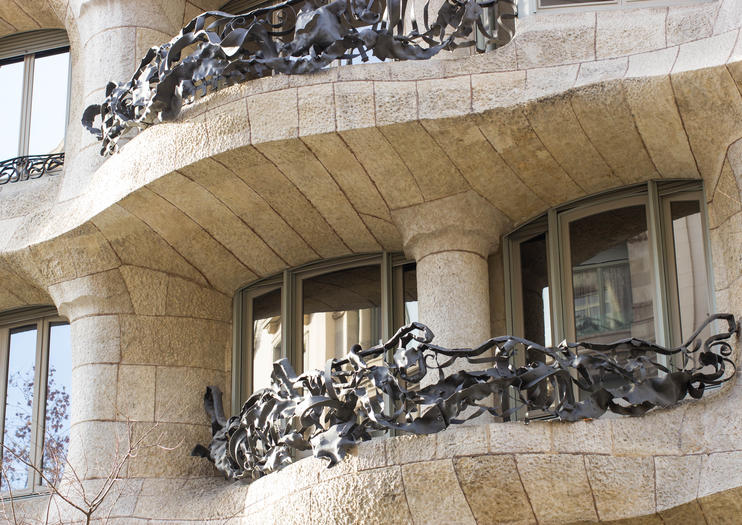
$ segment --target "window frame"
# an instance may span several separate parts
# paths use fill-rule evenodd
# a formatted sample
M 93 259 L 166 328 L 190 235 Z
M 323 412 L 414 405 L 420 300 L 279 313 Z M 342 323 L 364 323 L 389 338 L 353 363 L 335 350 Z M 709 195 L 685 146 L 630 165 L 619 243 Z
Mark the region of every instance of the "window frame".
M 682 344 L 682 327 L 679 294 L 677 284 L 677 263 L 675 257 L 675 243 L 672 229 L 671 206 L 672 202 L 692 200 L 698 200 L 704 246 L 706 276 L 709 293 L 707 299 L 707 304 L 711 314 L 716 311 L 713 277 L 713 268 L 711 258 L 712 253 L 710 241 L 706 198 L 704 188 L 693 191 L 689 189 L 685 191 L 681 190 L 663 195 L 662 208 L 663 226 L 666 230 L 663 234 L 665 253 L 673 257 L 666 262 L 665 270 L 670 299 L 668 313 L 670 317 L 670 344 L 674 346 Z
M 401 283 L 404 266 L 415 262 L 398 253 L 382 252 L 323 260 L 285 270 L 280 274 L 265 278 L 243 287 L 236 294 L 234 300 L 234 335 L 232 359 L 232 410 L 235 414 L 252 392 L 253 327 L 252 318 L 252 299 L 281 288 L 281 358 L 288 358 L 297 373 L 303 373 L 303 315 L 302 300 L 303 280 L 337 271 L 378 264 L 381 272 L 381 340 L 388 340 L 396 329 L 395 318 L 400 297 L 404 306 L 404 290 L 397 283 Z
M 38 30 L 25 33 L 16 34 L 0 39 L 0 66 L 21 62 L 23 66 L 19 138 L 15 157 L 23 157 L 35 154 L 44 155 L 43 151 L 39 153 L 30 152 L 33 90 L 36 59 L 64 53 L 70 53 L 70 46 L 68 41 L 64 42 L 59 34 L 59 30 Z M 67 127 L 69 123 L 72 63 L 71 54 L 68 58 L 64 126 L 62 152 L 66 151 L 66 143 Z M 2 49 L 2 42 L 7 39 L 12 41 L 7 50 Z M 29 43 L 26 47 L 22 47 L 25 42 Z M 2 161 L 9 159 L 0 159 Z
M 542 0 L 518 0 L 519 7 L 518 12 L 523 16 L 527 16 L 534 13 L 566 13 L 578 10 L 585 11 L 610 10 L 633 8 L 643 8 L 677 6 L 691 6 L 705 3 L 709 3 L 714 0 L 683 0 L 679 2 L 671 0 L 617 0 L 605 1 L 597 0 L 581 3 L 556 5 L 552 6 L 542 6 Z
M 562 308 L 564 320 L 563 331 L 567 340 L 576 341 L 574 301 L 574 287 L 571 256 L 570 243 L 570 223 L 597 214 L 627 207 L 641 205 L 645 207 L 645 211 L 648 231 L 651 239 L 655 238 L 655 228 L 650 218 L 649 196 L 639 196 L 623 197 L 613 201 L 603 201 L 595 204 L 582 206 L 558 214 L 559 226 L 561 269 L 560 273 L 562 296 L 562 301 L 556 306 Z M 659 334 L 662 330 L 658 323 L 662 310 L 658 293 L 657 281 L 652 283 L 653 319 L 655 334 Z M 650 249 L 650 259 L 653 269 L 658 264 L 654 253 Z
M 520 244 L 545 232 L 549 296 L 551 339 L 553 347 L 563 340 L 575 341 L 574 302 L 572 286 L 571 257 L 569 253 L 569 225 L 571 221 L 605 211 L 640 204 L 646 207 L 653 281 L 653 310 L 656 342 L 660 345 L 673 346 L 680 345 L 680 318 L 675 271 L 675 250 L 670 219 L 670 203 L 676 200 L 698 200 L 700 209 L 707 282 L 707 299 L 710 313 L 715 312 L 713 270 L 705 192 L 702 180 L 681 179 L 652 181 L 613 190 L 568 202 L 553 208 L 516 228 L 503 238 L 503 254 L 505 285 L 506 323 L 508 332 L 516 336 L 524 336 L 524 330 Z M 525 366 L 525 356 L 517 354 L 514 366 Z M 679 363 L 664 361 L 660 355 L 660 364 L 673 366 Z M 540 417 L 531 413 L 530 418 Z
M 0 443 L 4 443 L 5 416 L 9 369 L 10 343 L 11 330 L 35 325 L 37 335 L 34 365 L 34 377 L 30 463 L 43 470 L 43 460 L 45 433 L 46 407 L 48 380 L 49 351 L 52 327 L 60 325 L 69 325 L 69 321 L 60 315 L 54 307 L 32 307 L 0 314 L 0 382 Z M 12 491 L 13 497 L 26 496 L 47 493 L 50 489 L 43 484 L 39 473 L 29 467 L 28 488 Z M 10 491 L 3 488 L 0 491 L 0 498 L 10 497 Z M 4 453 L 4 448 L 0 454 L 1 459 Z M 3 479 L 2 486 L 6 485 Z

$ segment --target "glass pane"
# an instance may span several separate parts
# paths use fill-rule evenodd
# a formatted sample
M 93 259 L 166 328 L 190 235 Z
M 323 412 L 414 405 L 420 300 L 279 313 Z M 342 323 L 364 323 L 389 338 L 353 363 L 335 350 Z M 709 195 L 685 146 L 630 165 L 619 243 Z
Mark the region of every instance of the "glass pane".
M 524 338 L 544 346 L 551 346 L 551 334 L 548 279 L 547 243 L 546 234 L 542 233 L 528 240 L 521 242 L 519 246 L 522 302 L 523 308 L 522 314 L 524 333 Z M 535 360 L 543 360 L 543 354 L 535 352 L 526 356 L 528 362 Z
M 45 154 L 63 151 L 67 97 L 69 52 L 66 52 L 35 59 L 31 119 L 29 149 L 29 155 Z
M 65 461 L 69 443 L 70 425 L 70 401 L 69 394 L 71 386 L 71 362 L 70 329 L 69 324 L 56 324 L 51 326 L 50 331 L 45 422 L 45 432 L 43 466 L 44 473 L 49 479 L 57 482 L 61 480 L 64 469 Z
M 569 6 L 583 4 L 606 3 L 616 3 L 616 0 L 540 0 L 540 6 L 543 7 Z
M 680 329 L 681 341 L 685 341 L 692 335 L 695 330 L 710 313 L 708 279 L 700 204 L 698 200 L 674 201 L 670 203 L 677 284 L 677 290 L 681 325 Z
M 344 356 L 353 344 L 359 344 L 364 348 L 377 344 L 381 338 L 380 319 L 381 291 L 381 274 L 379 265 L 371 265 L 334 272 L 303 280 L 302 310 L 303 314 L 303 360 L 304 370 L 324 369 L 326 360 Z
M 575 333 L 577 341 L 606 343 L 629 337 L 654 341 L 653 297 L 654 287 L 645 206 L 635 205 L 600 213 L 570 222 L 570 241 L 574 303 Z
M 0 94 L 2 122 L 0 129 L 0 161 L 18 156 L 23 80 L 23 72 L 24 66 L 23 61 L 0 66 Z
M 281 327 L 281 289 L 279 288 L 253 299 L 252 307 L 253 315 L 253 336 L 252 383 L 253 391 L 269 387 L 273 361 L 280 359 L 281 355 L 282 332 Z
M 417 292 L 416 269 L 416 265 L 412 263 L 403 266 L 402 274 L 403 286 L 404 316 L 404 324 L 407 324 L 419 321 Z M 401 327 L 393 327 L 394 332 Z
M 3 448 L 3 467 L 11 488 L 14 491 L 28 488 L 30 483 L 29 468 L 23 463 L 31 461 L 33 399 L 34 395 L 34 380 L 37 332 L 35 324 L 10 331 L 10 337 L 7 392 L 5 410 L 5 423 L 3 439 L 4 446 L 13 451 L 12 453 Z

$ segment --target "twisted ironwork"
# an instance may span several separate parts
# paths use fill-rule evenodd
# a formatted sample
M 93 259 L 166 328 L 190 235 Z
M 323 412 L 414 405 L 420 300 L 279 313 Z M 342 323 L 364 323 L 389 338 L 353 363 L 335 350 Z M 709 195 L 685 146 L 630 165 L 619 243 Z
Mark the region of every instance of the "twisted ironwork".
M 505 418 L 518 410 L 537 411 L 568 421 L 601 417 L 607 410 L 622 415 L 640 415 L 655 407 L 669 407 L 687 396 L 699 399 L 707 387 L 728 381 L 735 373 L 730 338 L 738 332 L 738 325 L 732 314 L 711 315 L 683 345 L 668 349 L 650 342 L 632 338 L 606 344 L 564 342 L 556 347 L 545 347 L 522 338 L 507 336 L 492 338 L 476 348 L 447 349 L 433 344 L 433 333 L 423 324 L 413 323 L 400 329 L 388 342 L 365 350 L 355 344 L 344 358 L 328 360 L 324 369 L 296 375 L 286 358 L 274 363 L 270 387 L 254 392 L 243 406 L 238 416 L 225 420 L 218 387 L 207 387 L 204 406 L 212 422 L 213 439 L 208 447 L 197 445 L 192 454 L 210 459 L 228 478 L 252 480 L 291 462 L 293 450 L 311 450 L 316 457 L 329 459 L 329 467 L 341 461 L 348 449 L 369 438 L 372 430 L 394 429 L 415 434 L 431 434 L 486 413 Z M 444 369 L 460 360 L 473 364 L 493 364 L 490 368 L 444 374 Z M 714 321 L 726 321 L 727 329 L 701 341 L 701 332 Z M 673 370 L 657 361 L 659 356 L 680 356 L 684 364 Z M 511 363 L 520 350 L 530 357 L 524 366 L 516 367 Z M 513 393 L 520 399 L 519 405 L 509 409 L 507 401 Z M 500 401 L 492 404 L 492 395 Z
M 26 180 L 39 178 L 45 174 L 55 173 L 61 169 L 64 163 L 64 153 L 55 153 L 53 154 L 24 156 L 13 158 L 0 162 L 0 185 Z
M 145 128 L 157 122 L 175 120 L 183 105 L 207 93 L 229 85 L 273 74 L 306 74 L 328 67 L 335 60 L 358 58 L 366 62 L 371 55 L 378 59 L 415 60 L 430 58 L 442 50 L 474 45 L 483 50 L 498 42 L 507 42 L 513 35 L 509 21 L 515 17 L 515 0 L 444 0 L 437 12 L 429 16 L 429 2 L 424 5 L 422 24 L 418 23 L 414 11 L 414 0 L 287 0 L 274 6 L 259 8 L 237 16 L 214 10 L 195 17 L 171 42 L 150 49 L 129 82 L 107 84 L 105 101 L 99 105 L 91 105 L 83 113 L 82 124 L 102 142 L 101 155 L 116 152 L 118 139 L 132 128 Z M 480 30 L 476 38 L 471 38 L 475 26 Z

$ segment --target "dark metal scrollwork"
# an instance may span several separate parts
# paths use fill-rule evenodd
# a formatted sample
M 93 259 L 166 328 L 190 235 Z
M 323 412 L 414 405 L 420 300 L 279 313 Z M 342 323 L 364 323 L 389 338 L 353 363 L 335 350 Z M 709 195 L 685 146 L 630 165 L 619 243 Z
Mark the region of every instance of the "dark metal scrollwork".
M 450 349 L 432 344 L 433 332 L 418 322 L 401 328 L 388 342 L 365 350 L 355 344 L 344 358 L 328 360 L 324 370 L 313 370 L 297 376 L 286 358 L 274 363 L 270 387 L 253 393 L 235 418 L 224 419 L 219 388 L 207 387 L 204 406 L 212 421 L 213 438 L 208 448 L 198 444 L 192 454 L 210 459 L 228 478 L 252 480 L 292 462 L 292 450 L 312 450 L 316 457 L 329 459 L 329 467 L 342 460 L 348 449 L 369 438 L 372 430 L 394 429 L 415 434 L 431 434 L 486 413 L 506 418 L 518 410 L 538 411 L 569 421 L 601 417 L 607 410 L 622 415 L 640 416 L 655 407 L 668 407 L 687 397 L 700 398 L 707 387 L 728 381 L 736 372 L 730 338 L 740 330 L 732 314 L 717 314 L 708 318 L 683 346 L 668 349 L 640 339 L 624 339 L 611 344 L 565 343 L 549 348 L 521 338 L 506 336 L 490 339 L 478 347 Z M 444 369 L 461 359 L 471 364 L 494 364 L 490 368 L 444 374 Z M 727 322 L 727 331 L 712 335 L 702 342 L 700 336 L 703 330 L 717 320 Z M 679 356 L 685 364 L 674 370 L 660 363 L 662 356 Z M 530 357 L 524 366 L 516 367 L 511 362 L 520 350 Z M 520 398 L 520 405 L 506 409 L 513 393 Z M 437 371 L 437 382 L 423 382 L 430 371 Z M 393 351 L 391 361 L 383 358 Z M 492 404 L 492 395 L 500 402 Z
M 53 154 L 26 156 L 13 158 L 0 162 L 0 185 L 26 180 L 39 178 L 45 174 L 53 173 L 61 169 L 64 163 L 64 153 L 57 153 Z
M 102 142 L 102 155 L 116 151 L 118 139 L 130 129 L 142 129 L 158 122 L 174 120 L 183 106 L 198 97 L 226 86 L 274 74 L 304 74 L 319 71 L 339 59 L 367 61 L 371 55 L 378 59 L 417 60 L 430 58 L 441 51 L 476 44 L 471 37 L 475 27 L 479 30 L 478 49 L 483 49 L 481 41 L 503 43 L 512 38 L 511 22 L 515 15 L 515 0 L 445 0 L 433 17 L 429 17 L 429 3 L 424 6 L 422 24 L 416 20 L 412 0 L 287 0 L 274 6 L 259 8 L 237 16 L 212 10 L 197 16 L 170 42 L 150 49 L 129 82 L 107 84 L 105 101 L 100 105 L 91 105 L 83 113 L 82 124 Z

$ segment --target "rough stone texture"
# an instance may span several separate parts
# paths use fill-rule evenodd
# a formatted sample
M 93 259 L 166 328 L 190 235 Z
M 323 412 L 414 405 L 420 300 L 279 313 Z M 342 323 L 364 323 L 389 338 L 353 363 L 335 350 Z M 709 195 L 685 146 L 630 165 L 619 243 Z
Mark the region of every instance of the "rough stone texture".
M 667 45 L 671 46 L 708 37 L 712 35 L 713 31 L 713 23 L 718 11 L 718 4 L 710 2 L 697 5 L 691 5 L 668 10 L 666 25 L 667 41 Z
M 738 451 L 732 452 L 722 452 L 708 455 L 704 457 L 701 469 L 700 481 L 698 488 L 698 496 L 702 497 L 719 492 L 739 487 L 738 477 L 742 463 L 742 452 Z
M 459 487 L 452 463 L 450 459 L 444 460 L 410 464 L 402 466 L 402 475 L 404 482 L 406 498 L 411 512 L 415 518 L 415 523 L 423 523 L 430 524 L 437 523 L 474 524 L 475 520 L 471 512 L 466 512 L 467 506 L 464 495 Z
M 596 58 L 609 58 L 643 52 L 666 47 L 665 36 L 665 29 L 666 9 L 646 9 L 638 16 L 630 11 L 619 10 L 613 11 L 598 11 L 597 16 L 597 26 L 595 43 Z
M 251 140 L 256 143 L 296 137 L 298 133 L 298 125 L 297 92 L 294 88 L 287 90 L 255 95 L 247 98 L 248 112 L 248 117 L 250 121 Z M 276 108 L 281 108 L 280 112 L 276 113 Z
M 526 83 L 526 71 L 507 71 L 506 72 L 479 74 L 473 74 L 471 78 L 472 86 L 472 106 L 474 111 L 478 112 L 499 107 L 505 107 L 520 100 Z
M 417 272 L 419 311 L 420 320 L 431 326 L 441 326 L 439 330 L 435 331 L 438 343 L 444 346 L 473 346 L 488 338 L 489 316 L 488 275 L 486 261 L 480 254 L 463 251 L 445 251 L 429 255 L 418 262 Z M 446 290 L 435 285 L 444 282 L 450 283 Z
M 120 365 L 118 373 L 118 387 L 117 408 L 122 416 L 133 421 L 155 421 L 155 413 L 156 367 L 152 366 L 128 365 Z
M 86 364 L 74 368 L 71 375 L 71 398 L 79 402 L 70 405 L 70 419 L 75 422 L 100 419 L 109 420 L 116 419 L 117 405 L 117 387 L 116 383 L 118 370 L 116 365 L 104 364 Z
M 400 436 L 388 440 L 386 450 L 387 450 L 388 460 L 390 464 L 402 464 L 430 460 L 434 459 L 436 455 L 436 449 L 437 435 L 431 435 L 429 436 Z
M 417 105 L 418 101 L 417 86 L 415 82 L 374 82 L 376 124 L 382 126 L 416 119 L 418 115 Z
M 537 520 L 545 523 L 598 520 L 583 457 L 578 455 L 553 455 L 525 454 L 516 456 L 517 467 Z M 570 505 L 564 505 L 564 501 L 569 501 Z
M 437 434 L 437 440 L 436 458 L 447 458 L 457 456 L 466 456 L 471 455 L 484 454 L 488 452 L 488 440 L 487 427 L 483 425 L 476 425 L 462 428 L 450 427 L 445 431 Z
M 426 201 L 447 197 L 467 189 L 466 181 L 442 149 L 420 124 L 403 123 L 387 126 L 379 129 L 402 159 L 412 174 L 423 196 Z
M 364 472 L 356 476 L 339 478 L 322 483 L 312 489 L 312 523 L 343 523 L 350 515 L 355 523 L 394 523 L 407 524 L 413 522 L 405 500 L 405 490 L 402 480 L 402 474 L 399 467 L 393 467 Z M 357 502 L 353 497 L 363 493 L 363 502 L 374 501 L 374 505 Z
M 458 116 L 468 113 L 471 107 L 471 96 L 470 79 L 467 75 L 453 78 L 421 81 L 417 83 L 419 114 L 419 119 L 434 119 Z
M 552 434 L 553 424 L 541 422 L 532 422 L 527 425 L 517 422 L 512 423 L 500 423 L 488 425 L 489 443 L 489 450 L 491 454 L 511 453 L 548 452 L 552 451 Z
M 523 31 L 523 35 L 516 39 L 515 44 L 519 67 L 524 69 L 570 63 L 582 62 L 595 59 L 595 13 L 582 13 L 551 15 L 541 14 L 526 18 L 518 28 L 518 32 Z
M 663 456 L 654 458 L 656 478 L 656 500 L 657 510 L 661 511 L 682 505 L 693 500 L 697 497 L 698 485 L 700 478 L 700 469 L 704 456 L 697 455 L 695 456 Z
M 461 488 L 477 523 L 495 523 L 499 521 L 524 524 L 531 523 L 536 520 L 524 489 L 513 456 L 487 456 L 478 457 L 458 458 L 454 460 L 454 465 Z
M 662 411 L 657 411 L 652 415 L 654 432 L 648 434 L 640 418 L 618 418 L 611 421 L 611 426 L 613 433 L 613 453 L 619 455 L 623 454 L 634 455 L 673 454 L 680 454 L 680 429 L 683 417 L 683 407 Z
M 571 423 L 555 423 L 551 425 L 553 444 L 555 451 L 564 453 L 601 454 L 610 454 L 613 450 L 613 441 L 611 421 L 607 420 L 593 420 Z
M 655 485 L 655 477 L 654 466 L 652 458 L 632 458 L 589 455 L 585 457 L 588 477 L 598 515 L 601 520 L 613 520 L 627 517 L 642 516 L 653 513 L 655 509 L 655 500 L 653 496 Z

